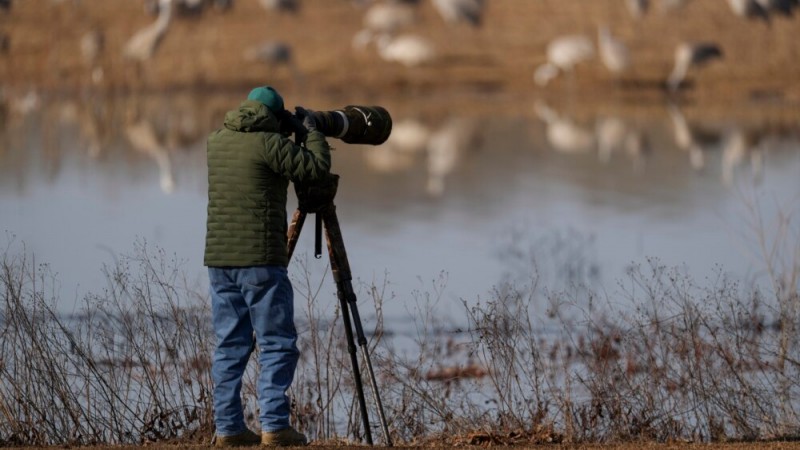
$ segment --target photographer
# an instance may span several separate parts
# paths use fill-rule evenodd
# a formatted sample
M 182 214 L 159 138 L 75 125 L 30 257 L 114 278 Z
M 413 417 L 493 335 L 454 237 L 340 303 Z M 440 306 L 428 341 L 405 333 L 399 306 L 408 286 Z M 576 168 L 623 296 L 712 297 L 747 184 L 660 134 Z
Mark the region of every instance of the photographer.
M 287 195 L 289 182 L 312 183 L 330 178 L 330 150 L 323 133 L 317 131 L 314 118 L 310 112 L 298 107 L 296 117 L 285 110 L 282 97 L 270 86 L 254 88 L 239 108 L 228 112 L 223 127 L 210 135 L 207 142 L 208 186 L 207 228 L 204 264 L 208 267 L 212 306 L 212 319 L 217 342 L 212 364 L 216 447 L 249 445 L 294 446 L 307 444 L 307 438 L 289 425 L 290 405 L 286 392 L 292 382 L 299 354 L 296 344 L 297 336 L 294 324 L 293 289 L 287 274 Z M 261 436 L 253 432 L 245 426 L 240 393 L 243 374 L 252 351 L 257 349 L 259 364 L 258 395 Z M 294 131 L 297 143 L 288 139 Z

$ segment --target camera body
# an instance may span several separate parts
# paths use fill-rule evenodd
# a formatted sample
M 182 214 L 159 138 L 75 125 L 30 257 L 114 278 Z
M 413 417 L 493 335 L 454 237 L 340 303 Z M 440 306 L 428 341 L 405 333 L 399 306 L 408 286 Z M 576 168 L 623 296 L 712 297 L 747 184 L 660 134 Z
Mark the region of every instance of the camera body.
M 391 133 L 392 125 L 391 117 L 385 108 L 378 106 L 370 106 L 350 105 L 338 110 L 328 111 L 312 111 L 311 114 L 315 121 L 317 129 L 326 136 L 340 139 L 346 143 L 357 144 L 379 145 L 385 142 Z M 305 129 L 297 116 L 287 112 L 282 121 L 289 132 L 304 133 Z

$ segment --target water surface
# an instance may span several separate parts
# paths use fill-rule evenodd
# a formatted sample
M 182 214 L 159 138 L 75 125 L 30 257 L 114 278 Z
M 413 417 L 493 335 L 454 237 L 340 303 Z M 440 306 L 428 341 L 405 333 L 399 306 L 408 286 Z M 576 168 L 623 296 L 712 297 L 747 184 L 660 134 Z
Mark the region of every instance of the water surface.
M 535 256 L 541 273 L 557 272 L 566 259 L 586 258 L 605 289 L 612 290 L 629 265 L 655 256 L 668 265 L 679 265 L 698 280 L 720 271 L 749 281 L 762 277 L 762 261 L 753 255 L 755 238 L 745 225 L 754 218 L 747 210 L 748 203 L 757 199 L 768 227 L 774 222 L 777 208 L 796 213 L 800 191 L 800 145 L 796 126 L 784 114 L 720 117 L 703 120 L 703 114 L 686 114 L 682 106 L 666 104 L 646 114 L 581 112 L 572 116 L 539 101 L 504 116 L 471 112 L 447 117 L 417 111 L 410 115 L 402 103 L 394 107 L 395 134 L 383 147 L 351 146 L 335 140 L 334 170 L 343 177 L 336 203 L 353 274 L 358 283 L 387 284 L 394 297 L 386 309 L 387 315 L 403 315 L 417 292 L 432 292 L 445 279 L 444 301 L 484 299 L 498 283 L 534 272 L 522 263 L 538 242 L 563 240 L 579 246 L 575 255 L 544 253 Z M 137 107 L 134 114 L 126 103 L 59 101 L 26 113 L 9 114 L 3 129 L 0 156 L 0 227 L 9 233 L 3 238 L 20 242 L 58 275 L 62 309 L 70 311 L 87 292 L 104 287 L 103 266 L 132 251 L 134 241 L 143 240 L 183 259 L 187 275 L 201 287 L 206 283 L 202 264 L 206 200 L 205 135 L 219 124 L 225 109 L 238 101 L 229 95 L 217 103 L 187 103 L 183 97 L 165 97 Z M 311 257 L 313 222 L 306 223 L 297 253 L 317 277 L 328 265 Z M 399 142 L 414 140 L 413 130 L 423 135 L 417 144 Z

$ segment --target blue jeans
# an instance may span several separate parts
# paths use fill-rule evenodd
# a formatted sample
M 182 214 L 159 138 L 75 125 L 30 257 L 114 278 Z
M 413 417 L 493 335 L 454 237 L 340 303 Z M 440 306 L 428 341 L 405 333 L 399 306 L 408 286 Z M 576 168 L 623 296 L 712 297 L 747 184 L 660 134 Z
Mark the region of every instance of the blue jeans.
M 208 267 L 212 307 L 212 320 L 217 342 L 212 364 L 212 376 L 214 384 L 214 415 L 217 435 L 228 436 L 240 433 L 246 429 L 241 398 L 242 377 L 254 346 L 254 336 L 259 350 L 258 359 L 260 370 L 257 385 L 261 427 L 263 431 L 276 431 L 289 427 L 290 404 L 286 392 L 291 385 L 299 356 L 296 345 L 297 333 L 294 324 L 293 291 L 285 266 L 254 266 L 250 267 Z

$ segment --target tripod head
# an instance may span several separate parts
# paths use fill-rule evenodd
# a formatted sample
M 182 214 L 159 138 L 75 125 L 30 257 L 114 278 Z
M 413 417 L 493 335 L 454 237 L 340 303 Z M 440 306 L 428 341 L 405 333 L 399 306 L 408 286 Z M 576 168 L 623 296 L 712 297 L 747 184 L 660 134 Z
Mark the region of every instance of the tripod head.
M 298 209 L 305 213 L 316 213 L 332 205 L 338 188 L 339 175 L 333 174 L 329 174 L 325 179 L 318 181 L 302 183 L 294 183 L 295 190 L 298 200 Z
M 298 198 L 298 211 L 304 218 L 307 213 L 314 213 L 316 217 L 315 240 L 315 258 L 319 259 L 322 255 L 322 213 L 336 210 L 333 203 L 338 187 L 338 182 L 339 176 L 335 174 L 328 174 L 325 178 L 308 183 L 295 183 L 295 191 Z

